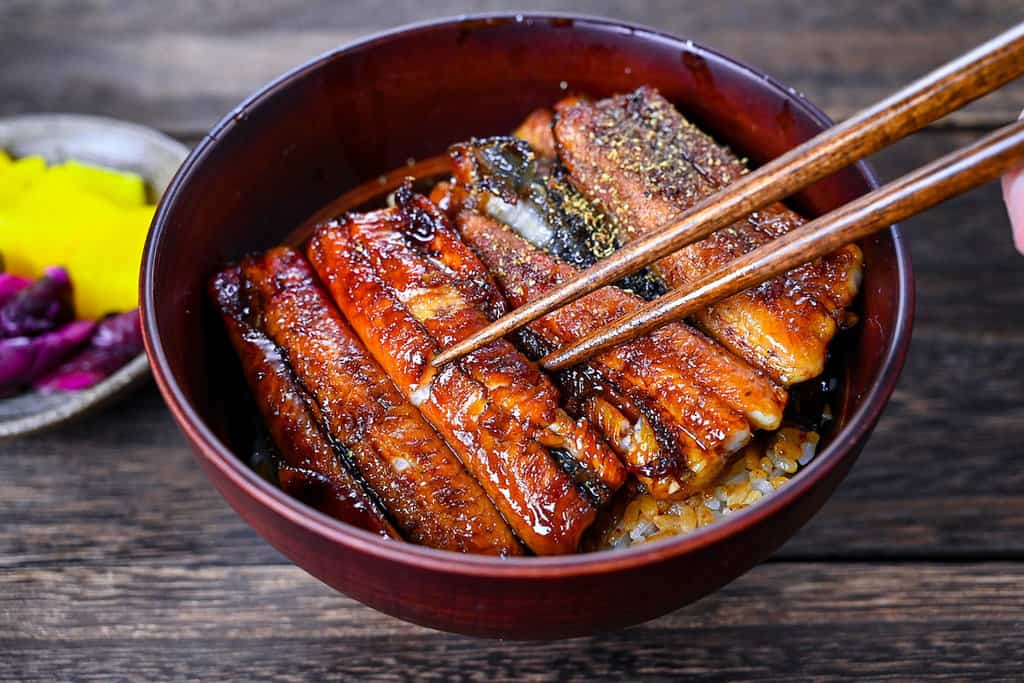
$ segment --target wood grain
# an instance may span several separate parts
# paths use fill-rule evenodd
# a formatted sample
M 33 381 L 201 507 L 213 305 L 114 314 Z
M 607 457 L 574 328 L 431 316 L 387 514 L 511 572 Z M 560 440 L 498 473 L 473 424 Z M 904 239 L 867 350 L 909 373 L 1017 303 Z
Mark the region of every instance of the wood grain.
M 340 4 L 322 0 L 295 5 L 284 0 L 242 4 L 226 0 L 176 5 L 175 10 L 124 0 L 49 1 L 9 0 L 3 4 L 0 26 L 0 115 L 39 111 L 90 112 L 134 120 L 187 137 L 202 133 L 264 83 L 315 56 L 357 38 L 398 24 L 464 13 L 508 9 L 499 1 L 390 2 L 386 12 L 368 0 Z M 954 0 L 937 9 L 925 0 L 895 0 L 865 11 L 857 0 L 845 0 L 816 7 L 797 0 L 753 4 L 742 0 L 635 3 L 608 0 L 568 3 L 555 0 L 523 0 L 515 5 L 524 10 L 570 10 L 628 20 L 689 38 L 756 65 L 807 95 L 839 120 L 1024 18 L 1024 8 L 1012 0 Z M 1014 119 L 1024 100 L 1024 84 L 1014 85 L 948 119 L 957 125 L 992 126 Z
M 821 513 L 766 564 L 698 604 L 625 632 L 549 644 L 480 642 L 399 623 L 338 595 L 292 566 L 244 525 L 201 474 L 152 384 L 102 416 L 0 448 L 0 680 L 320 680 L 329 677 L 383 680 L 758 679 L 1018 680 L 1022 664 L 1024 560 L 1024 386 L 1019 377 L 1024 364 L 1024 268 L 1011 243 L 998 188 L 987 186 L 907 223 L 919 288 L 917 318 L 908 364 L 887 412 L 852 473 Z M 499 9 L 499 3 L 390 3 L 385 13 L 370 2 L 177 3 L 173 10 L 141 3 L 10 1 L 0 7 L 0 114 L 45 109 L 112 114 L 165 127 L 192 142 L 264 80 L 346 38 L 409 20 L 473 9 Z M 995 34 L 1024 14 L 1017 2 L 896 0 L 864 9 L 862 2 L 623 3 L 524 2 L 520 5 L 627 17 L 694 38 L 763 66 L 841 117 L 897 88 L 947 58 Z M 876 157 L 883 180 L 893 178 L 976 138 L 977 130 L 1013 119 L 1024 98 L 1020 83 L 951 118 L 947 126 L 899 143 Z
M 1024 600 L 1024 571 L 1019 564 L 923 565 L 808 563 L 795 571 L 793 565 L 763 565 L 730 586 L 687 609 L 623 632 L 551 643 L 503 643 L 449 635 L 398 622 L 339 596 L 293 567 L 263 566 L 236 568 L 109 567 L 98 569 L 36 570 L 0 576 L 0 611 L 8 620 L 0 625 L 0 676 L 23 681 L 48 680 L 54 671 L 75 671 L 80 680 L 132 679 L 304 680 L 347 679 L 440 681 L 675 680 L 688 676 L 783 681 L 796 669 L 819 681 L 852 675 L 919 679 L 924 671 L 934 679 L 960 680 L 982 676 L 1012 679 L 1022 663 L 1020 605 Z M 971 629 L 984 628 L 987 637 L 978 640 Z

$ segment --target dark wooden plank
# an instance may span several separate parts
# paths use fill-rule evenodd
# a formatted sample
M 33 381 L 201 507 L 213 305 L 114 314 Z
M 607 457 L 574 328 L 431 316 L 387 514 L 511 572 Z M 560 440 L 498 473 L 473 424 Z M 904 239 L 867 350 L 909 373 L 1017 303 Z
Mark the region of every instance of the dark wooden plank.
M 918 276 L 918 315 L 908 365 L 892 403 L 853 473 L 818 517 L 778 553 L 777 559 L 844 557 L 1024 557 L 1024 475 L 1018 465 L 1024 441 L 1024 387 L 1019 378 L 1024 362 L 1024 317 L 1014 314 L 1024 297 L 1024 270 L 1009 241 L 1009 231 L 997 189 L 993 185 L 909 222 L 906 233 L 913 247 Z M 114 557 L 125 563 L 158 564 L 170 557 L 187 565 L 264 564 L 285 561 L 242 523 L 204 478 L 152 386 L 109 413 L 50 434 L 4 444 L 0 451 L 0 567 L 75 565 L 100 566 Z M 972 133 L 935 132 L 916 137 L 879 160 L 881 173 L 888 178 L 967 141 Z
M 0 456 L 5 474 L 0 483 L 0 567 L 102 564 L 113 558 L 139 564 L 165 561 L 169 556 L 186 565 L 283 562 L 282 558 L 243 523 L 202 474 L 154 386 L 149 386 L 105 415 L 73 424 L 57 431 L 4 444 Z
M 1024 271 L 1021 267 L 1020 254 L 1014 250 L 998 184 L 992 184 L 950 201 L 922 215 L 914 217 L 904 223 L 905 233 L 911 245 L 915 271 L 920 274 L 935 272 L 956 273 L 959 277 L 982 273 L 985 278 L 995 274 L 1009 278 L 1004 284 L 1024 286 Z M 899 142 L 870 159 L 882 182 L 886 182 L 977 140 L 983 131 L 946 131 L 928 130 Z M 992 291 L 993 296 L 1004 297 L 1006 292 Z
M 103 415 L 49 434 L 0 445 L 0 680 L 322 680 L 329 677 L 383 680 L 758 679 L 1018 680 L 1020 676 L 1024 563 L 974 560 L 1024 560 L 1024 479 L 1019 464 L 1024 438 L 1024 315 L 1024 267 L 1012 248 L 997 188 L 988 187 L 907 223 L 918 276 L 918 314 L 910 360 L 893 400 L 855 470 L 818 517 L 767 563 L 696 605 L 625 632 L 548 644 L 480 641 L 414 627 L 353 603 L 294 568 L 245 525 L 205 480 L 152 385 Z M 177 3 L 173 8 L 128 2 L 7 0 L 0 7 L 0 115 L 45 109 L 103 113 L 150 123 L 195 141 L 214 121 L 269 78 L 347 39 L 403 22 L 465 11 L 502 9 L 500 2 L 389 3 L 351 2 Z M 762 66 L 841 117 L 1024 16 L 1013 0 L 959 0 L 939 5 L 922 0 L 897 0 L 865 9 L 861 2 L 690 3 L 519 2 L 519 6 L 619 16 L 693 38 Z M 967 142 L 975 133 L 941 129 L 900 144 L 877 159 L 882 175 L 888 179 Z M 1013 117 L 1024 98 L 1019 84 L 951 118 L 953 127 L 986 128 Z
M 811 563 L 804 565 L 765 565 L 694 605 L 647 624 L 617 633 L 550 643 L 504 643 L 444 634 L 403 623 L 354 603 L 291 567 L 210 568 L 199 569 L 110 567 L 85 570 L 28 570 L 0 576 L 0 650 L 0 677 L 26 681 L 61 679 L 73 670 L 78 680 L 321 680 L 327 677 L 384 680 L 675 680 L 689 676 L 722 679 L 792 680 L 803 675 L 822 681 L 857 676 L 942 680 L 1017 677 L 1022 664 L 1020 607 L 1024 602 L 1024 567 L 1018 564 L 915 565 Z
M 318 54 L 359 37 L 403 23 L 468 12 L 495 11 L 506 7 L 498 1 L 446 1 L 442 3 L 389 3 L 387 8 L 366 0 L 351 3 L 313 2 L 297 5 L 282 1 L 239 4 L 228 0 L 168 7 L 126 1 L 46 2 L 10 0 L 0 6 L 0 115 L 42 110 L 98 113 L 135 120 L 188 136 L 205 130 L 265 82 Z M 762 68 L 808 96 L 835 118 L 842 118 L 1024 18 L 1022 8 L 1012 0 L 959 0 L 938 5 L 927 0 L 896 0 L 866 10 L 855 0 L 817 5 L 796 0 L 754 4 L 738 0 L 710 3 L 559 2 L 551 0 L 528 0 L 517 4 L 524 10 L 570 10 L 625 19 L 696 40 Z M 1024 84 L 1016 84 L 949 119 L 957 125 L 989 126 L 1013 118 L 1021 106 Z

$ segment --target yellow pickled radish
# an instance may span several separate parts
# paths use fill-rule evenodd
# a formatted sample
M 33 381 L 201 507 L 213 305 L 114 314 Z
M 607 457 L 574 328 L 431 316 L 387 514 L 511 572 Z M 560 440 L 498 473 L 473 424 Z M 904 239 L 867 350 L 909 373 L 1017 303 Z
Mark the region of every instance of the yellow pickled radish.
M 76 313 L 81 318 L 97 318 L 109 312 L 128 310 L 137 306 L 137 282 L 143 244 L 155 207 L 145 204 L 145 186 L 140 177 L 72 162 L 49 168 L 42 167 L 24 183 L 24 172 L 15 179 L 6 174 L 9 169 L 28 160 L 20 159 L 0 167 L 0 251 L 10 272 L 37 278 L 48 265 L 64 265 L 72 278 Z M 15 195 L 11 202 L 2 202 L 6 191 Z
M 46 174 L 46 164 L 44 158 L 37 156 L 32 156 L 6 162 L 0 165 L 0 208 L 16 203 L 29 187 Z
M 138 207 L 146 204 L 145 182 L 136 174 L 112 170 L 71 160 L 49 168 L 48 174 L 68 177 L 68 181 L 106 198 L 116 204 L 125 207 Z

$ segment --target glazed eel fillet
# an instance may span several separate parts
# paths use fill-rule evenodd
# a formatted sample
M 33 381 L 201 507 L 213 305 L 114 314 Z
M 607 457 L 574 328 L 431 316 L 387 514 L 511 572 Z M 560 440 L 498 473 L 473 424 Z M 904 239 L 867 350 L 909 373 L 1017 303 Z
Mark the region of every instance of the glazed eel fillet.
M 589 199 L 600 205 L 617 223 L 620 242 L 625 243 L 655 229 L 746 172 L 742 162 L 689 122 L 655 90 L 646 86 L 634 92 L 594 102 L 578 97 L 557 104 L 553 127 L 555 146 L 573 184 Z M 846 322 L 845 308 L 852 302 L 861 281 L 862 254 L 858 247 L 851 245 L 766 283 L 726 299 L 693 316 L 694 321 L 710 335 L 786 387 L 816 376 L 823 371 L 827 347 L 838 327 Z M 727 264 L 737 257 L 802 224 L 804 220 L 781 204 L 775 204 L 657 262 L 653 268 L 669 287 L 677 287 Z
M 490 306 L 485 282 L 470 283 L 454 272 L 464 254 L 445 250 L 443 240 L 456 240 L 444 214 L 426 199 L 404 189 L 396 194 L 398 208 L 348 216 L 342 224 L 320 226 L 309 246 L 310 257 L 348 319 L 392 379 L 456 451 L 518 535 L 533 552 L 542 555 L 572 553 L 595 516 L 596 506 L 622 484 L 627 476 L 615 457 L 584 422 L 575 422 L 558 407 L 558 392 L 539 368 L 502 339 L 434 372 L 428 362 L 438 351 L 483 327 L 490 320 L 480 306 Z M 564 471 L 558 462 L 567 457 L 586 474 L 581 480 Z
M 557 377 L 567 399 L 569 412 L 591 418 L 652 496 L 679 499 L 705 487 L 725 465 L 727 458 L 749 440 L 752 428 L 777 429 L 786 401 L 785 392 L 766 377 L 685 324 L 671 324 L 649 336 L 615 348 Z M 457 213 L 458 229 L 497 279 L 513 307 L 530 302 L 575 272 L 573 266 L 552 256 L 547 250 L 583 267 L 595 261 L 608 222 L 578 193 L 555 176 L 537 177 L 524 141 L 507 138 L 493 138 L 457 145 L 451 149 L 455 170 L 452 207 L 473 206 Z M 638 308 L 644 300 L 616 287 L 606 287 L 533 323 L 519 340 L 531 356 L 540 356 Z M 544 252 L 522 239 L 483 211 L 503 216 L 516 229 L 547 248 Z M 620 283 L 632 289 L 649 289 L 644 280 Z
M 396 389 L 323 292 L 308 262 L 294 249 L 281 247 L 242 260 L 241 273 L 244 299 L 267 337 L 279 348 L 297 380 L 307 391 L 309 413 L 333 443 L 335 459 L 327 458 L 323 466 L 340 473 L 345 467 L 362 477 L 381 502 L 404 537 L 415 543 L 462 552 L 502 555 L 521 554 L 521 546 L 476 481 L 410 403 Z M 274 403 L 269 400 L 261 382 L 256 385 L 257 398 L 273 425 Z
M 241 271 L 236 265 L 215 274 L 209 284 L 209 296 L 220 314 L 231 342 L 240 360 L 245 377 L 277 449 L 274 455 L 278 481 L 284 491 L 332 517 L 386 537 L 399 538 L 398 533 L 369 493 L 343 466 L 336 446 L 325 433 L 318 419 L 311 410 L 309 398 L 275 344 L 261 331 L 254 326 L 249 308 L 243 300 Z
M 678 324 L 661 328 L 653 334 L 613 348 L 558 376 L 569 402 L 568 411 L 589 417 L 648 491 L 657 498 L 680 499 L 706 488 L 724 468 L 730 456 L 751 438 L 751 428 L 744 411 L 764 427 L 778 426 L 786 396 L 770 381 L 699 334 Z M 533 246 L 490 217 L 464 209 L 457 218 L 462 236 L 492 271 L 513 307 L 527 303 L 574 273 L 572 267 Z M 643 299 L 614 287 L 605 287 L 532 323 L 523 341 L 539 356 L 639 307 Z

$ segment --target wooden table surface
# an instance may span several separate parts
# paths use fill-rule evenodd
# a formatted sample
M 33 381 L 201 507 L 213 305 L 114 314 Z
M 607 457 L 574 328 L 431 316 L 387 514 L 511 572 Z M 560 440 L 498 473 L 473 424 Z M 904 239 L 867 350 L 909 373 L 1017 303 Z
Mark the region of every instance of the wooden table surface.
M 818 516 L 769 561 L 700 603 L 623 632 L 551 643 L 502 643 L 444 634 L 396 621 L 334 592 L 290 564 L 243 523 L 203 477 L 153 385 L 107 413 L 47 435 L 0 444 L 0 677 L 12 680 L 318 680 L 325 677 L 442 680 L 751 678 L 771 680 L 862 678 L 1021 679 L 1024 651 L 1024 258 L 1014 253 L 997 187 L 991 185 L 907 223 L 918 284 L 917 317 L 909 360 L 890 406 L 852 474 Z M 191 143 L 254 88 L 313 55 L 370 32 L 413 20 L 500 7 L 497 3 L 374 3 L 199 3 L 47 2 L 7 0 L 0 5 L 0 115 L 49 110 L 105 114 L 153 125 Z M 1024 17 L 1019 1 L 839 3 L 607 2 L 519 2 L 537 10 L 563 8 L 630 19 L 693 39 L 760 66 L 807 95 L 839 119 Z M 876 157 L 882 177 L 891 178 L 1014 118 L 1024 104 L 1024 87 L 1017 84 Z

